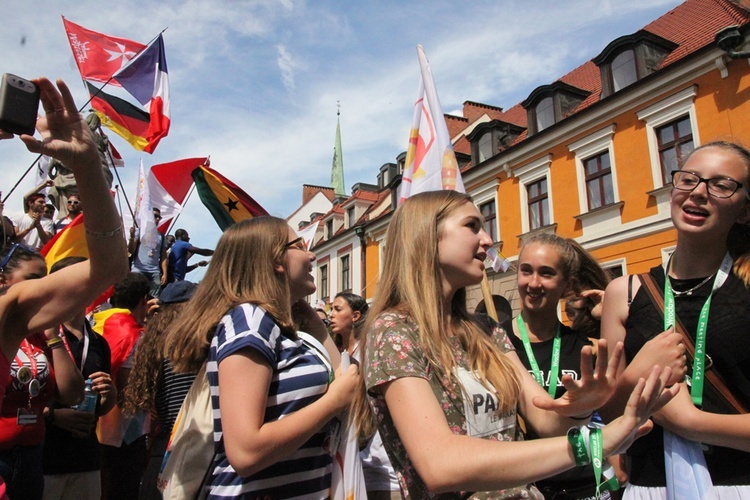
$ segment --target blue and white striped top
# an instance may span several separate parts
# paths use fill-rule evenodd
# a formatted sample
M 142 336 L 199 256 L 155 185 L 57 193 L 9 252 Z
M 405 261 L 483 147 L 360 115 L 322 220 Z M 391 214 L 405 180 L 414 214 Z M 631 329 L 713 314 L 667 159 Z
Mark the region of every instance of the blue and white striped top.
M 265 412 L 265 422 L 278 420 L 314 402 L 326 392 L 329 380 L 328 369 L 307 344 L 283 335 L 271 315 L 262 308 L 251 304 L 242 304 L 229 311 L 222 319 L 211 342 L 207 371 L 214 414 L 214 440 L 216 448 L 209 498 L 296 498 L 313 499 L 328 498 L 331 482 L 332 456 L 324 447 L 330 437 L 331 424 L 324 426 L 290 457 L 248 477 L 240 477 L 228 462 L 224 446 L 219 405 L 218 365 L 227 357 L 244 349 L 253 349 L 266 358 L 273 370 Z

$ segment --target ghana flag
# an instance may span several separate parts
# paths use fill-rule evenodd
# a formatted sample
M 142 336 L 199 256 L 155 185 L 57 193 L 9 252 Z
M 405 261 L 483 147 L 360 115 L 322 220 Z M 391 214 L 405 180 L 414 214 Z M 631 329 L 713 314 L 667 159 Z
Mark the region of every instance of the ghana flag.
M 191 175 L 195 183 L 196 189 L 202 202 L 213 216 L 221 229 L 223 231 L 236 222 L 261 215 L 268 215 L 267 211 L 234 183 L 209 167 L 202 165 L 192 171 Z

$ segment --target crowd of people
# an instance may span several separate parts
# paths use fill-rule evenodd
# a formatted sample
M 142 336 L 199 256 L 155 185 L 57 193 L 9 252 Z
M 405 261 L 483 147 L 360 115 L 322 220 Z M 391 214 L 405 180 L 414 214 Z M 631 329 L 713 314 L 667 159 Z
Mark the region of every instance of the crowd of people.
M 452 190 L 412 195 L 393 213 L 386 237 L 383 266 L 372 300 L 344 291 L 324 307 L 314 308 L 305 299 L 317 290 L 312 271 L 315 256 L 285 220 L 265 215 L 236 223 L 224 232 L 214 250 L 192 246 L 187 230 L 177 229 L 171 247 L 166 236 L 148 237 L 135 227 L 126 234 L 108 189 L 91 130 L 78 112 L 66 84 L 39 78 L 44 115 L 36 123 L 41 139 L 20 136 L 29 151 L 54 157 L 74 173 L 78 188 L 57 220 L 39 191 L 28 193 L 20 217 L 2 217 L 4 241 L 0 263 L 0 387 L 0 498 L 161 499 L 161 466 L 186 395 L 201 383 L 210 391 L 213 452 L 198 492 L 212 498 L 329 498 L 339 482 L 337 450 L 347 430 L 358 435 L 358 455 L 351 459 L 364 478 L 357 498 L 384 499 L 463 498 L 673 498 L 682 494 L 731 499 L 750 496 L 750 436 L 746 411 L 750 403 L 750 372 L 744 332 L 750 319 L 750 193 L 750 152 L 735 143 L 713 142 L 696 149 L 672 176 L 671 213 L 678 241 L 667 266 L 613 280 L 576 241 L 546 234 L 526 239 L 516 261 L 517 312 L 498 296 L 469 312 L 466 289 L 482 282 L 490 239 L 471 197 Z M 86 207 L 97 206 L 83 217 L 88 255 L 47 263 L 38 251 Z M 197 266 L 208 266 L 200 285 L 184 279 Z M 86 311 L 111 284 L 113 289 L 106 305 Z M 694 484 L 686 485 L 682 463 L 687 461 Z M 188 263 L 193 255 L 212 256 L 211 262 Z M 153 209 L 159 227 L 162 212 Z

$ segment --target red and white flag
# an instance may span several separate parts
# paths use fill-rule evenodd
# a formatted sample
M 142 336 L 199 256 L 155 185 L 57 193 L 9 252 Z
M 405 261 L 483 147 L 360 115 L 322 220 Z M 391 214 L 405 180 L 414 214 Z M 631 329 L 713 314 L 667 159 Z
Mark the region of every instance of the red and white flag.
M 131 59 L 144 49 L 146 45 L 131 40 L 102 34 L 85 28 L 69 21 L 63 17 L 63 22 L 75 60 L 81 75 L 84 79 L 119 86 L 119 83 L 110 80 L 116 73 L 128 64 Z
M 465 191 L 455 154 L 435 86 L 430 66 L 421 45 L 417 45 L 417 50 L 421 73 L 421 78 L 414 112 L 401 188 L 400 203 L 411 195 L 426 191 L 447 190 Z

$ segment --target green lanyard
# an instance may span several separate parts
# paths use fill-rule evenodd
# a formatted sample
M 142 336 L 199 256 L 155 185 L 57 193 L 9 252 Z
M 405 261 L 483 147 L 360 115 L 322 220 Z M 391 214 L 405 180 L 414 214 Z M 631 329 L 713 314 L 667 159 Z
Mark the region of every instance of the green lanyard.
M 690 384 L 691 397 L 694 404 L 698 407 L 702 406 L 705 369 L 707 324 L 712 297 L 715 291 L 722 286 L 729 274 L 733 263 L 732 258 L 726 254 L 713 282 L 711 293 L 701 309 L 697 327 L 695 343 L 695 352 L 691 379 L 685 376 Z M 665 274 L 664 299 L 664 327 L 665 331 L 676 324 L 676 314 L 675 299 L 668 273 L 670 267 L 668 262 Z
M 560 364 L 561 340 L 561 331 L 559 321 L 558 323 L 555 336 L 553 343 L 548 392 L 553 399 L 555 397 Z M 526 354 L 530 364 L 533 376 L 540 385 L 544 388 L 544 379 L 541 371 L 535 358 L 529 338 L 525 323 L 520 313 L 516 319 L 519 330 Z

